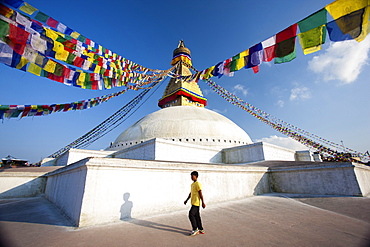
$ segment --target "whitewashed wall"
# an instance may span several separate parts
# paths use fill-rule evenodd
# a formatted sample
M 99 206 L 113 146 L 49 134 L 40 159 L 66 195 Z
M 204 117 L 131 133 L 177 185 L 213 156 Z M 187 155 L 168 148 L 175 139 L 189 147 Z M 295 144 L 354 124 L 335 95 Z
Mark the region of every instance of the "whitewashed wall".
M 206 203 L 211 203 L 235 199 L 269 192 L 269 186 L 266 174 L 267 168 L 259 167 L 231 166 L 189 163 L 164 162 L 106 158 L 89 158 L 49 174 L 45 195 L 58 206 L 79 226 L 85 226 L 117 221 L 125 218 L 156 214 L 188 208 L 182 204 L 190 191 L 191 180 L 190 175 L 191 171 L 196 170 L 200 173 L 199 180 L 204 186 L 203 190 Z M 81 203 L 80 210 L 78 203 Z
M 274 167 L 270 168 L 270 182 L 273 191 L 281 193 L 293 193 L 317 195 L 337 195 L 358 196 L 362 196 L 362 190 L 368 190 L 370 187 L 362 186 L 361 188 L 355 173 L 355 165 L 349 162 L 326 162 L 322 163 L 312 163 L 307 165 L 280 167 Z M 366 178 L 370 176 L 370 169 L 363 169 L 361 175 L 363 178 L 364 183 Z M 365 167 L 362 164 L 358 166 Z
M 44 193 L 45 185 L 46 181 L 46 177 L 42 177 L 46 172 L 39 173 L 41 172 L 21 172 L 17 171 L 12 173 L 11 169 L 18 169 L 16 168 L 12 168 L 9 170 L 0 172 L 0 199 L 11 198 L 33 197 Z
M 157 138 L 136 145 L 117 152 L 111 155 L 114 157 L 119 158 L 137 159 L 146 160 L 153 160 L 172 161 L 187 162 L 210 163 L 222 163 L 222 155 L 221 150 L 213 148 L 196 145 L 183 142 L 171 141 Z
M 256 162 L 266 160 L 274 160 L 295 161 L 295 151 L 264 142 L 259 142 L 253 144 L 237 147 L 225 149 L 223 151 L 223 162 L 229 164 L 247 163 L 252 162 Z

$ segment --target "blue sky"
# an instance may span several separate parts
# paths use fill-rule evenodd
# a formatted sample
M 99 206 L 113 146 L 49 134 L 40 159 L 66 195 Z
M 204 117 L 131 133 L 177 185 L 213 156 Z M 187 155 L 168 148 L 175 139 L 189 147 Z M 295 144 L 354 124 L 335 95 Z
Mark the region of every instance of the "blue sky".
M 146 67 L 162 69 L 169 69 L 173 51 L 181 38 L 192 53 L 193 64 L 199 71 L 212 66 L 266 39 L 329 4 L 331 0 L 293 1 L 253 1 L 241 0 L 219 1 L 179 1 L 175 0 L 155 1 L 129 1 L 125 0 L 87 1 L 78 0 L 52 1 L 29 0 L 28 3 L 52 17 L 114 52 Z M 297 44 L 297 58 L 289 63 L 281 64 L 266 63 L 261 66 L 259 74 L 254 74 L 252 70 L 240 70 L 231 78 L 223 77 L 215 81 L 247 102 L 291 124 L 339 144 L 343 141 L 345 146 L 361 152 L 370 151 L 370 110 L 368 100 L 370 89 L 369 80 L 370 76 L 369 61 L 370 37 L 359 43 L 352 41 L 331 43 L 328 39 L 322 50 L 305 56 Z M 137 95 L 137 92 L 129 92 L 96 107 L 87 110 L 53 114 L 46 116 L 4 120 L 0 125 L 0 156 L 4 157 L 8 155 L 36 162 L 65 146 L 90 130 L 104 120 Z M 96 97 L 119 91 L 121 88 L 101 91 L 87 90 L 71 87 L 0 64 L 0 85 L 1 89 L 0 104 L 42 104 L 65 103 Z M 296 149 L 303 149 L 294 141 L 290 140 L 242 110 L 230 104 L 214 93 L 210 89 L 204 82 L 198 82 L 208 100 L 208 109 L 216 111 L 231 119 L 243 128 L 254 141 L 266 141 Z M 166 83 L 160 86 L 142 107 L 119 127 L 88 147 L 88 149 L 104 149 L 124 130 L 140 118 L 159 109 L 157 103 L 165 88 Z

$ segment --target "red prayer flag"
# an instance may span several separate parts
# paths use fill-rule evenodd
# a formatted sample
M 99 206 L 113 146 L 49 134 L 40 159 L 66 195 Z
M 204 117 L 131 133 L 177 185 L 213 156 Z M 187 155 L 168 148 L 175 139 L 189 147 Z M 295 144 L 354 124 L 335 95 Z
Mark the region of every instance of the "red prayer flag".
M 258 73 L 259 71 L 259 66 L 258 65 L 253 67 L 252 68 L 254 73 Z
M 296 24 L 291 25 L 291 26 L 276 34 L 276 43 L 282 42 L 283 41 L 296 36 L 297 28 L 297 24 Z
M 47 25 L 51 27 L 56 28 L 59 23 L 59 22 L 54 19 L 51 17 L 50 16 L 46 22 Z
M 21 55 L 23 55 L 26 44 L 27 41 L 30 34 L 30 33 L 12 24 L 9 24 L 9 38 L 8 45 L 17 53 Z
M 264 62 L 269 62 L 274 58 L 276 57 L 275 50 L 275 46 L 277 45 L 272 45 L 272 46 L 264 48 L 263 59 Z

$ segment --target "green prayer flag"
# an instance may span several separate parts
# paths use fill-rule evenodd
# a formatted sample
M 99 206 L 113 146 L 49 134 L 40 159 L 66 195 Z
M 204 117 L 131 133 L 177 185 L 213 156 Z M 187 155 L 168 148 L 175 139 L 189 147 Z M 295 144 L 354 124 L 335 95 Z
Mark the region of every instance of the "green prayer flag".
M 295 51 L 295 37 L 291 38 L 290 38 L 276 44 L 276 48 L 275 51 L 276 57 L 284 57 Z
M 75 55 L 71 53 L 70 52 L 67 58 L 66 63 L 71 64 L 73 64 L 74 58 L 75 60 L 76 55 Z
M 42 22 L 46 22 L 48 20 L 49 16 L 40 11 L 36 14 L 35 19 Z
M 321 45 L 325 43 L 326 37 L 327 9 L 323 8 L 297 23 L 299 27 L 301 33 L 298 35 L 300 43 L 304 52 L 304 54 L 308 54 L 317 51 L 321 49 Z
M 294 51 L 291 53 L 283 57 L 278 57 L 274 58 L 274 62 L 275 64 L 279 64 L 292 61 L 292 60 L 296 58 L 296 52 L 294 48 Z
M 64 67 L 64 66 L 58 63 L 57 62 L 54 73 L 53 74 L 57 76 L 61 76 L 63 75 Z
M 298 22 L 298 25 L 301 33 L 302 33 L 326 24 L 327 22 L 327 10 L 324 8 L 320 10 L 302 20 Z
M 0 39 L 4 40 L 2 39 L 7 36 L 9 33 L 9 23 L 6 22 L 0 19 Z
M 86 73 L 84 84 L 85 84 L 85 88 L 88 89 L 92 89 L 92 82 L 90 78 L 90 74 L 88 73 Z
M 86 42 L 86 37 L 85 37 L 82 35 L 80 35 L 77 40 L 78 40 L 84 43 Z

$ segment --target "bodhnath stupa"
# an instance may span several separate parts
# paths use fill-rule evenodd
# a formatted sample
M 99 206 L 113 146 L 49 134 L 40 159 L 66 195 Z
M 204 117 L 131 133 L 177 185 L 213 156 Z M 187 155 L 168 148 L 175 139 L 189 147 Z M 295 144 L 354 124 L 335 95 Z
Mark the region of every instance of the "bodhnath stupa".
M 182 40 L 173 53 L 172 65 L 176 67 L 175 73 L 177 77 L 171 78 L 158 104 L 161 109 L 142 118 L 125 130 L 103 151 L 93 151 L 77 149 L 72 149 L 54 161 L 54 165 L 68 165 L 90 155 L 105 157 L 124 158 L 148 160 L 158 160 L 212 163 L 225 163 L 229 164 L 253 162 L 266 160 L 309 161 L 313 159 L 309 151 L 295 151 L 267 143 L 254 143 L 246 132 L 231 120 L 216 112 L 205 108 L 207 101 L 196 81 L 183 79 L 192 75 L 188 67 L 191 63 L 191 53 Z
M 119 135 L 107 150 L 121 150 L 134 145 L 156 138 L 172 141 L 198 145 L 203 147 L 207 147 L 220 149 L 238 146 L 252 143 L 248 134 L 242 129 L 229 119 L 213 111 L 205 109 L 207 101 L 197 83 L 193 80 L 184 80 L 172 77 L 164 92 L 163 96 L 159 101 L 157 105 L 163 109 L 155 112 L 144 117 Z M 191 63 L 190 56 L 190 50 L 184 46 L 183 40 L 179 42 L 178 48 L 174 50 L 172 64 L 177 67 L 175 73 L 182 76 L 190 76 L 192 74 L 181 58 L 185 58 L 187 63 Z
M 205 108 L 207 101 L 196 82 L 180 79 L 192 74 L 186 65 L 191 63 L 190 51 L 181 40 L 174 52 L 172 65 L 176 66 L 176 74 L 184 77 L 177 76 L 170 80 L 158 104 L 161 109 L 142 118 L 124 131 L 104 151 L 72 149 L 57 158 L 44 161 L 43 166 L 50 166 L 48 172 L 40 173 L 1 173 L 0 198 L 16 198 L 42 195 L 57 206 L 70 220 L 76 226 L 83 227 L 184 210 L 183 200 L 189 192 L 190 172 L 196 169 L 199 173 L 208 207 L 215 203 L 232 200 L 269 193 L 283 193 L 317 195 L 370 196 L 370 168 L 364 165 L 350 162 L 324 162 L 312 157 L 309 151 L 295 151 L 263 142 L 253 143 L 247 133 L 232 121 L 218 113 Z

